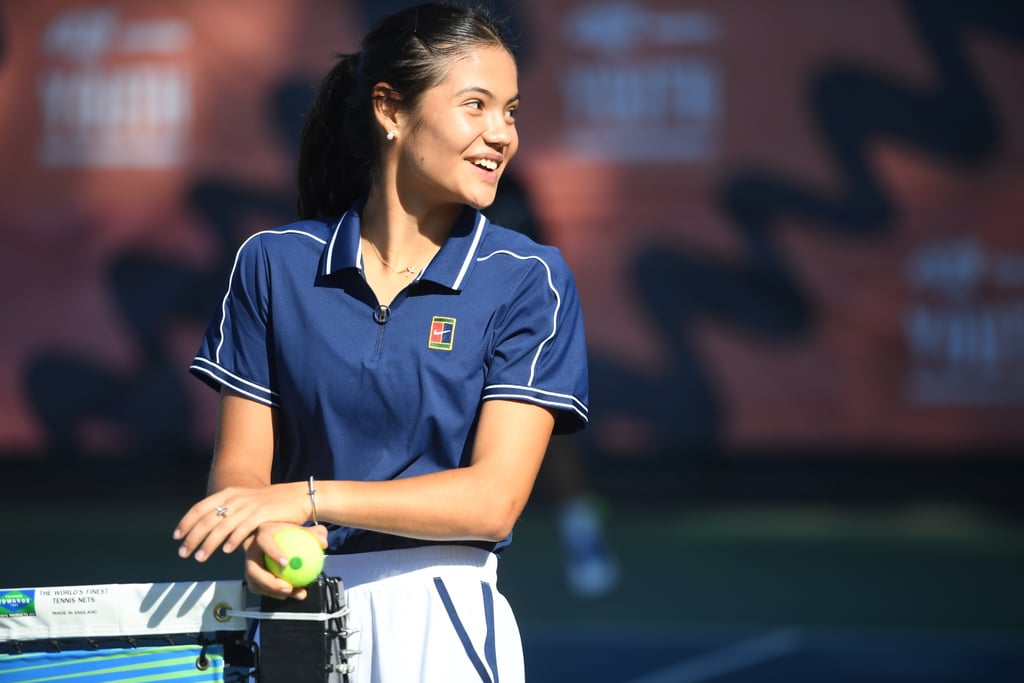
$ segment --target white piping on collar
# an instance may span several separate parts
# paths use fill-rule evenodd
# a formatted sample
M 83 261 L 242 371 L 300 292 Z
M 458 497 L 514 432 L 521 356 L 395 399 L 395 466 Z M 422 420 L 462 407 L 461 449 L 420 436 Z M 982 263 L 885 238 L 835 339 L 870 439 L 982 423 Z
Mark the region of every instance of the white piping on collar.
M 452 289 L 458 290 L 461 286 L 461 283 L 465 277 L 478 249 L 479 243 L 482 237 L 483 229 L 486 219 L 483 213 L 479 211 L 478 218 L 472 243 L 456 279 L 452 285 Z
M 324 276 L 328 275 L 332 272 L 333 254 L 335 243 L 340 230 L 339 229 L 342 222 L 347 214 L 347 210 L 335 225 L 331 239 L 328 248 L 327 258 L 325 262 L 325 269 Z

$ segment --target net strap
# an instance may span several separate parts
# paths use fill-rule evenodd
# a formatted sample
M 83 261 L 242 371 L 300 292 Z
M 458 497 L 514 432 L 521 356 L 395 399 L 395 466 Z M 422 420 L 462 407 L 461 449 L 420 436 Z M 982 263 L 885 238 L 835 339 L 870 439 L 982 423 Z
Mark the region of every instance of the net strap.
M 326 621 L 343 617 L 349 615 L 349 610 L 346 606 L 341 609 L 331 613 L 287 612 L 268 612 L 252 610 L 239 610 L 225 609 L 221 612 L 225 617 L 267 620 L 304 621 Z

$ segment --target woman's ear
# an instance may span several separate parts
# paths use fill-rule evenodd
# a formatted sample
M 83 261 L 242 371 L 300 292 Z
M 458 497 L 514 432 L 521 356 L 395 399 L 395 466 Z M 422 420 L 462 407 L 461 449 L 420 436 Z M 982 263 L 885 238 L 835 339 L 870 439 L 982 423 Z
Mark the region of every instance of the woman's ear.
M 385 81 L 376 84 L 372 90 L 372 98 L 374 115 L 378 124 L 385 133 L 390 133 L 398 128 L 398 116 L 400 99 L 397 93 Z

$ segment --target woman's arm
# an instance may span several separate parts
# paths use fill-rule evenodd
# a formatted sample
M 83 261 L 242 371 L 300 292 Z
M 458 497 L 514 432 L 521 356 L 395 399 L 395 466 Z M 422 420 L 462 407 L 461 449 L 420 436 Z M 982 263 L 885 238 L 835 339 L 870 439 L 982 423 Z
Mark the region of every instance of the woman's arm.
M 308 514 L 301 506 L 312 506 L 297 493 L 290 494 L 270 485 L 276 426 L 276 413 L 272 408 L 223 388 L 221 394 L 216 441 L 208 488 L 209 495 L 190 509 L 175 528 L 174 538 L 182 541 L 179 551 L 181 558 L 193 554 L 198 561 L 205 561 L 220 545 L 226 553 L 242 546 L 246 552 L 245 572 L 250 587 L 254 592 L 281 597 L 306 598 L 306 589 L 294 588 L 268 571 L 263 563 L 264 552 L 278 558 L 279 565 L 286 562 L 272 535 L 285 525 L 266 522 L 278 519 L 301 523 Z M 318 527 L 312 529 L 322 546 L 326 546 L 326 528 Z M 223 515 L 217 513 L 223 507 Z
M 231 552 L 264 521 L 286 521 L 303 522 L 306 511 L 301 509 L 304 502 L 298 493 L 294 497 L 272 496 L 271 474 L 275 437 L 275 413 L 271 407 L 249 399 L 225 388 L 221 393 L 216 442 L 208 487 L 208 496 L 191 507 L 175 529 L 174 538 L 183 541 L 178 554 L 183 557 L 193 554 L 197 560 L 204 561 L 222 544 L 224 552 Z M 277 509 L 283 504 L 295 509 Z
M 317 482 L 317 500 L 320 519 L 350 526 L 427 540 L 501 540 L 509 534 L 529 498 L 554 425 L 553 413 L 543 408 L 524 402 L 489 400 L 482 405 L 470 466 L 412 477 L 380 482 L 341 481 Z
M 217 432 L 208 492 L 213 493 L 230 486 L 268 486 L 271 482 L 271 471 L 275 440 L 276 416 L 275 410 L 266 405 L 252 400 L 225 388 L 221 393 Z
M 501 540 L 508 535 L 529 498 L 555 422 L 552 412 L 529 403 L 491 400 L 482 405 L 470 466 L 402 479 L 376 482 L 344 481 L 316 481 L 318 521 L 429 540 Z M 179 555 L 203 561 L 219 547 L 230 553 L 267 522 L 302 524 L 310 520 L 312 511 L 305 481 L 268 486 L 273 448 L 273 421 L 271 408 L 228 393 L 222 400 L 221 421 L 211 481 L 211 494 L 191 508 L 176 528 L 175 538 L 183 541 Z M 215 514 L 218 507 L 228 508 L 225 518 Z M 266 547 L 262 533 L 258 544 Z

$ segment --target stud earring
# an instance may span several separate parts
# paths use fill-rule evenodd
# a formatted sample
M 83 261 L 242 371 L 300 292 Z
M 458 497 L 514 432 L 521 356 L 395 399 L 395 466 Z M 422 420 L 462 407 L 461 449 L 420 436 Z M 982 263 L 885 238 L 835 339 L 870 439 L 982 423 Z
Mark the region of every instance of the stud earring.
M 396 131 L 392 129 L 393 130 L 389 130 L 386 136 L 387 140 L 391 141 L 395 139 L 396 135 Z

